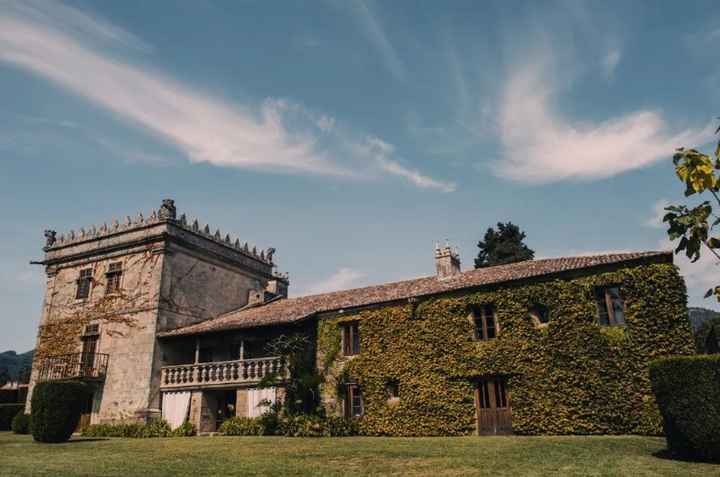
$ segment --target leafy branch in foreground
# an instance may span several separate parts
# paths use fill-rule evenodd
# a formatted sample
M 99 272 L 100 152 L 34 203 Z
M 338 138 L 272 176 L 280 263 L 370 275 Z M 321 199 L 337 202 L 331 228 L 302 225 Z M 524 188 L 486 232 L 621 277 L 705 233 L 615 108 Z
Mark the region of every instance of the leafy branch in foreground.
M 673 157 L 676 175 L 686 185 L 685 196 L 689 197 L 697 194 L 708 198 L 692 208 L 685 205 L 671 205 L 665 208 L 667 213 L 662 220 L 669 226 L 667 233 L 671 241 L 679 240 L 674 253 L 680 253 L 684 251 L 686 256 L 694 263 L 700 258 L 703 247 L 709 251 L 720 265 L 720 239 L 715 229 L 720 223 L 720 217 L 713 209 L 714 202 L 720 210 L 720 141 L 714 150 L 714 157 L 694 149 L 678 148 Z M 715 295 L 720 303 L 720 285 L 706 291 L 705 298 Z M 720 133 L 719 126 L 715 133 Z

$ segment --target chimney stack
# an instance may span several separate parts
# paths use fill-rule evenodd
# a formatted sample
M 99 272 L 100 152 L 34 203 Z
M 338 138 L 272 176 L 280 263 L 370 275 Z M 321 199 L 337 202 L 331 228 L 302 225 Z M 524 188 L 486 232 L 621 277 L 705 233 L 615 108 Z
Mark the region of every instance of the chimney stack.
M 445 246 L 441 248 L 437 242 L 435 246 L 435 258 L 437 277 L 441 279 L 450 277 L 461 272 L 459 254 L 455 251 L 452 250 L 447 240 Z

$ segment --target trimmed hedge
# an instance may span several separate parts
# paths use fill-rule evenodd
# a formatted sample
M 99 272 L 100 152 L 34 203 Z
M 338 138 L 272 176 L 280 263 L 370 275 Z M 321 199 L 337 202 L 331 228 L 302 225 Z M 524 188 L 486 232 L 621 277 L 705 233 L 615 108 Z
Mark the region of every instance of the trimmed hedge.
M 24 404 L 20 403 L 13 403 L 11 404 L 0 404 L 0 431 L 7 431 L 11 430 L 11 423 L 14 417 L 20 412 L 24 411 Z
M 13 418 L 11 425 L 11 428 L 14 434 L 29 434 L 31 427 L 31 417 L 29 414 L 25 414 L 24 409 Z
M 79 423 L 83 403 L 90 391 L 87 385 L 72 381 L 41 382 L 34 387 L 31 404 L 32 420 L 32 434 L 35 441 L 52 443 L 63 442 L 69 439 Z
M 666 263 L 624 267 L 614 271 L 564 278 L 550 277 L 424 298 L 419 303 L 395 304 L 318 320 L 318 364 L 325 379 L 321 390 L 328 415 L 342 415 L 343 382 L 354 382 L 362 387 L 364 414 L 359 423 L 361 434 L 400 436 L 465 435 L 475 433 L 476 425 L 473 378 L 485 375 L 508 376 L 514 434 L 662 434 L 662 420 L 650 385 L 648 363 L 663 356 L 693 354 L 693 340 L 687 316 L 685 285 L 675 266 Z M 619 286 L 625 302 L 627 327 L 605 327 L 599 325 L 594 289 L 599 286 Z M 468 308 L 492 303 L 500 330 L 494 340 L 475 342 Z M 342 357 L 340 323 L 358 320 L 362 351 L 351 359 Z M 527 311 L 540 304 L 548 308 L 550 320 L 547 326 L 537 327 Z M 398 383 L 399 399 L 391 402 L 385 390 L 388 382 Z
M 167 422 L 162 419 L 151 420 L 148 424 L 133 422 L 135 423 L 100 424 L 96 424 L 85 427 L 81 430 L 81 435 L 85 437 L 112 437 L 135 438 L 177 437 L 188 437 L 196 434 L 194 426 L 186 420 L 178 429 L 172 430 Z
M 270 415 L 266 415 L 254 418 L 242 417 L 235 417 L 225 420 L 220 427 L 219 432 L 229 436 L 248 436 L 277 435 L 289 437 L 344 437 L 358 434 L 357 422 L 338 417 L 324 417 L 312 415 L 302 415 L 278 417 L 269 420 Z M 272 428 L 273 423 L 276 427 Z
M 699 356 L 675 357 L 657 360 L 650 364 L 650 376 L 653 388 L 662 416 L 668 447 L 671 452 L 689 458 L 712 461 L 720 461 L 720 355 L 697 355 Z

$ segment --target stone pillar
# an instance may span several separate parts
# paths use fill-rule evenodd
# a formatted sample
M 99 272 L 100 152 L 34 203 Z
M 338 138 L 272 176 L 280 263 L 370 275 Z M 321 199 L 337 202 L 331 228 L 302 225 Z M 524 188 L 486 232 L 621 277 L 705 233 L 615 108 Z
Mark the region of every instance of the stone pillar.
M 237 390 L 236 401 L 236 416 L 243 417 L 248 417 L 248 389 L 243 388 Z
M 201 424 L 202 393 L 202 391 L 192 391 L 190 403 L 189 422 L 193 424 L 198 432 L 200 432 Z

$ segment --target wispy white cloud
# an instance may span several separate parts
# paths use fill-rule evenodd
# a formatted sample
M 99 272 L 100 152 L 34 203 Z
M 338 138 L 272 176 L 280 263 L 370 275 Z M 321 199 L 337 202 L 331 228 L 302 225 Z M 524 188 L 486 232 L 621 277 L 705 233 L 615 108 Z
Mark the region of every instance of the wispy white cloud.
M 395 160 L 391 159 L 394 150 L 393 146 L 377 138 L 370 137 L 367 140 L 365 148 L 370 156 L 372 156 L 379 165 L 381 169 L 389 173 L 405 178 L 411 183 L 421 188 L 436 189 L 446 192 L 453 192 L 457 189 L 454 183 L 438 180 L 423 174 L 416 170 L 407 167 Z
M 221 98 L 208 95 L 159 72 L 119 59 L 114 49 L 131 47 L 134 51 L 149 49 L 132 34 L 73 8 L 49 2 L 11 2 L 0 9 L 0 62 L 35 74 L 113 113 L 120 119 L 142 128 L 173 147 L 192 162 L 204 162 L 219 166 L 250 168 L 275 172 L 370 178 L 384 172 L 401 177 L 420 187 L 426 187 L 418 173 L 400 173 L 364 155 L 365 135 L 338 126 L 334 118 L 314 111 L 290 100 L 269 98 L 256 106 L 233 105 Z M 367 8 L 370 21 L 375 19 Z M 352 150 L 357 154 L 343 154 Z
M 308 295 L 324 293 L 347 289 L 357 285 L 358 281 L 363 279 L 367 276 L 360 271 L 350 268 L 340 268 L 339 270 L 326 279 L 309 287 L 303 295 Z
M 603 178 L 646 166 L 660 160 L 669 158 L 676 147 L 701 145 L 711 140 L 713 133 L 712 124 L 696 129 L 672 130 L 658 111 L 643 110 L 612 117 L 599 122 L 570 120 L 555 109 L 552 102 L 560 89 L 550 74 L 550 62 L 541 59 L 513 70 L 501 96 L 500 119 L 500 137 L 504 158 L 494 164 L 496 173 L 505 178 L 528 183 L 546 183 L 570 179 L 594 179 Z
M 646 226 L 660 229 L 665 228 L 665 224 L 663 222 L 663 217 L 668 213 L 664 209 L 670 205 L 670 203 L 667 199 L 659 199 L 653 206 L 653 213 L 644 223 Z
M 385 65 L 390 72 L 396 79 L 403 80 L 406 75 L 404 66 L 395 49 L 389 40 L 378 18 L 370 4 L 364 0 L 346 0 L 348 1 L 333 2 L 333 4 L 347 10 L 352 16 L 362 30 L 368 40 L 380 54 Z
M 606 78 L 612 78 L 614 74 L 615 70 L 619 64 L 621 60 L 622 55 L 620 49 L 615 48 L 608 51 L 603 60 L 602 65 Z

